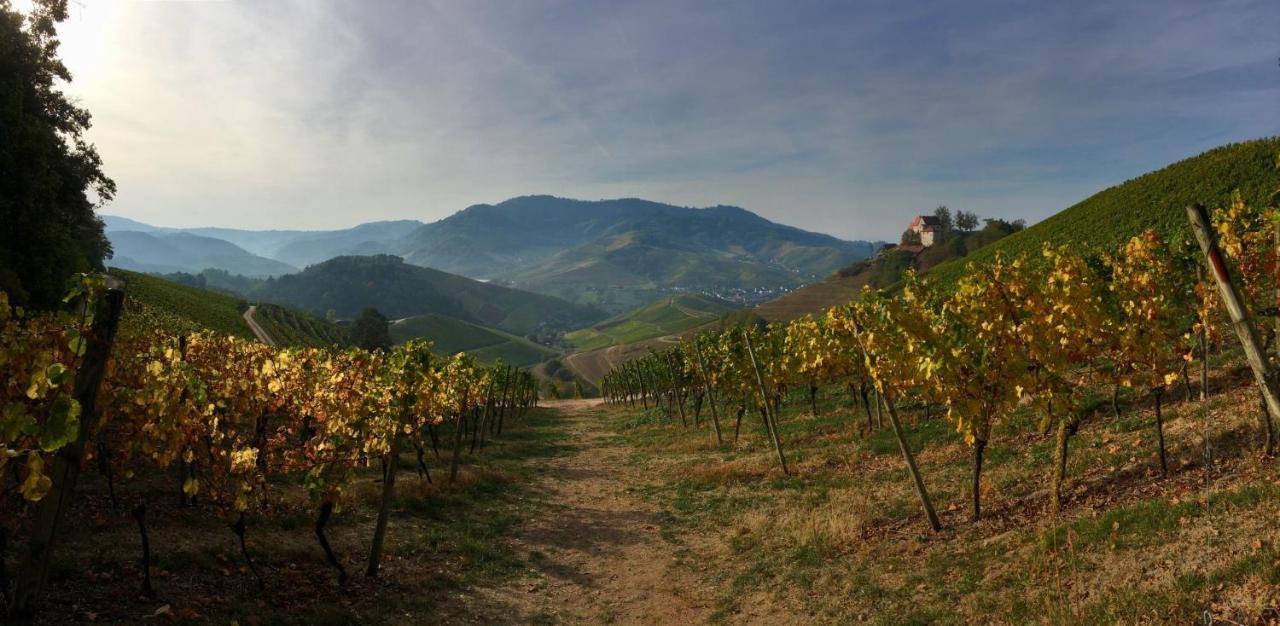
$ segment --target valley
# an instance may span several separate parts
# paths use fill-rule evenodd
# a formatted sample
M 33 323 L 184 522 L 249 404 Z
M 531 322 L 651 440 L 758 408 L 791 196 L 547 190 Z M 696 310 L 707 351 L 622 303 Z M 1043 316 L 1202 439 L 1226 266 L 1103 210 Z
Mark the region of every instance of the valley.
M 1034 3 L 846 2 L 342 2 L 0 0 L 0 625 L 203 624 L 230 626 L 455 624 L 1120 625 L 1280 626 L 1280 143 L 1274 0 Z
M 944 283 L 955 280 L 969 263 L 1026 252 L 1078 232 L 1080 241 L 1102 243 L 1153 225 L 1178 238 L 1187 236 L 1176 215 L 1191 197 L 1226 199 L 1236 190 L 1255 202 L 1264 196 L 1274 139 L 1225 146 L 1101 192 L 1026 230 L 999 220 L 914 252 L 866 242 L 845 242 L 777 225 L 735 208 L 685 209 L 638 200 L 587 202 L 532 195 L 493 205 L 476 205 L 432 225 L 414 221 L 375 222 L 340 231 L 246 231 L 214 228 L 168 229 L 108 216 L 108 235 L 118 244 L 121 267 L 131 266 L 258 303 L 275 318 L 303 315 L 315 321 L 290 340 L 297 345 L 343 344 L 341 328 L 319 332 L 318 318 L 349 319 L 367 304 L 396 320 L 390 333 L 397 344 L 418 336 L 433 341 L 443 353 L 468 352 L 489 363 L 500 360 L 527 368 L 559 358 L 582 384 L 591 389 L 610 368 L 697 332 L 755 317 L 781 324 L 856 299 L 864 288 L 893 288 L 909 268 Z M 471 274 L 469 278 L 409 261 L 433 262 Z M 451 244 L 489 253 L 446 255 Z M 542 211 L 542 226 L 532 227 L 521 216 Z M 296 320 L 278 328 L 280 334 L 295 333 Z M 432 254 L 408 252 L 415 244 L 430 247 Z M 1116 211 L 1118 206 L 1148 206 L 1142 211 Z M 468 266 L 440 259 L 469 259 Z M 404 259 L 388 255 L 389 250 L 408 254 Z M 533 233 L 520 239 L 514 231 Z

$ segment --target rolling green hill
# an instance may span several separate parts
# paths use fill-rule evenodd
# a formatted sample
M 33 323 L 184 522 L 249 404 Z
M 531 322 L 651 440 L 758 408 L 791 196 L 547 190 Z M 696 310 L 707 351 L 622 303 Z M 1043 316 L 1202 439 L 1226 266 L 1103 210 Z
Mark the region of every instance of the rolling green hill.
M 715 321 L 725 314 L 738 309 L 731 303 L 701 294 L 682 294 L 676 296 L 664 298 L 648 305 L 586 328 L 566 334 L 565 338 L 579 351 L 586 352 L 620 344 L 627 344 L 647 339 L 674 334 Z
M 989 261 L 998 253 L 1036 255 L 1045 244 L 1071 244 L 1082 251 L 1097 247 L 1112 248 L 1124 240 L 1149 228 L 1157 229 L 1172 240 L 1189 240 L 1190 231 L 1185 212 L 1187 206 L 1197 202 L 1212 207 L 1226 205 L 1234 191 L 1239 190 L 1247 202 L 1259 205 L 1266 203 L 1280 185 L 1280 175 L 1275 167 L 1280 150 L 1280 138 L 1273 137 L 1222 146 L 1104 190 L 1022 231 L 972 253 L 967 258 L 942 264 L 928 272 L 931 279 L 945 285 L 963 276 L 967 263 Z
M 242 317 L 243 312 L 247 307 L 247 303 L 232 296 L 176 283 L 157 277 L 112 267 L 111 273 L 126 282 L 125 293 L 129 299 L 190 320 L 201 327 L 225 334 L 253 339 L 254 335 Z
M 801 288 L 756 308 L 761 316 L 771 321 L 787 321 L 835 306 L 857 297 L 864 285 L 882 288 L 896 283 L 909 266 L 927 273 L 931 280 L 949 285 L 964 274 L 969 263 L 991 260 L 997 253 L 1037 255 L 1045 243 L 1077 245 L 1081 251 L 1096 247 L 1111 247 L 1148 228 L 1154 228 L 1175 240 L 1190 238 L 1184 207 L 1197 201 L 1212 207 L 1224 205 L 1237 189 L 1249 203 L 1265 203 L 1280 184 L 1275 162 L 1280 151 L 1280 138 L 1266 138 L 1217 148 L 1102 191 L 1027 229 L 1005 235 L 978 231 L 963 239 L 937 245 L 912 258 L 898 251 L 887 252 L 880 257 L 855 264 L 822 281 Z
M 137 306 L 149 307 L 191 322 L 192 326 L 247 339 L 256 338 L 242 317 L 248 305 L 244 300 L 225 294 L 178 283 L 158 277 L 112 267 L 111 273 L 126 282 L 125 292 L 130 302 Z M 258 307 L 254 318 L 279 346 L 297 346 L 324 347 L 347 344 L 346 331 L 333 323 L 276 305 L 266 304 Z
M 393 255 L 339 257 L 309 267 L 301 273 L 284 276 L 263 282 L 249 295 L 263 301 L 284 304 L 320 314 L 333 310 L 338 316 L 351 317 L 370 305 L 393 319 L 433 313 L 525 336 L 553 329 L 566 330 L 579 327 L 604 317 L 599 311 L 554 297 L 526 292 L 409 264 Z
M 256 309 L 254 319 L 278 346 L 318 347 L 345 346 L 351 343 L 347 330 L 331 322 L 275 304 L 260 304 Z
M 808 314 L 817 314 L 857 298 L 864 286 L 882 288 L 897 284 L 907 270 L 914 269 L 924 273 L 936 266 L 961 258 L 1019 231 L 1021 224 L 992 218 L 983 229 L 971 231 L 949 231 L 938 236 L 936 244 L 915 252 L 901 247 L 885 250 L 875 257 L 857 262 L 821 281 L 804 286 L 776 299 L 758 306 L 755 310 L 759 316 L 769 321 L 790 321 Z
M 483 362 L 493 362 L 500 359 L 507 363 L 523 367 L 535 364 L 557 355 L 556 351 L 504 332 L 437 314 L 425 314 L 395 321 L 390 327 L 390 333 L 394 343 L 400 343 L 416 338 L 431 340 L 435 352 L 445 355 L 467 352 Z

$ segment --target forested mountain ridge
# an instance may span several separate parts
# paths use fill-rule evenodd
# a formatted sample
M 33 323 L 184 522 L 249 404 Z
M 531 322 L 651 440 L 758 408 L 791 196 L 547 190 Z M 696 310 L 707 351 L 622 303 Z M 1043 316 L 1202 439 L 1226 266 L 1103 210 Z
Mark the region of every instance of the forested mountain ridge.
M 393 254 L 412 264 L 506 285 L 620 313 L 673 293 L 698 291 L 748 304 L 766 300 L 772 295 L 821 278 L 874 252 L 876 243 L 851 241 L 778 224 L 738 207 L 687 208 L 634 198 L 588 201 L 541 195 L 516 197 L 497 204 L 477 204 L 430 224 L 410 220 L 373 222 L 338 231 L 246 230 L 220 228 L 166 229 L 115 216 L 106 217 L 108 236 L 124 240 L 126 231 L 162 237 L 183 233 L 222 239 L 266 260 L 302 267 L 341 256 Z M 143 257 L 148 261 L 130 266 L 150 272 L 198 272 L 203 269 L 189 262 L 165 261 L 177 253 L 158 245 L 152 250 L 134 251 L 128 258 Z M 208 267 L 246 275 L 247 262 L 212 259 Z M 255 276 L 278 275 L 282 272 L 252 267 Z
M 512 264 L 527 266 L 594 242 L 596 246 L 628 234 L 677 250 L 718 252 L 752 263 L 769 264 L 805 276 L 823 276 L 855 259 L 869 256 L 875 247 L 869 242 L 852 242 L 775 223 L 739 207 L 719 206 L 699 209 L 676 206 L 634 198 L 587 201 L 542 195 L 517 197 L 495 205 L 474 205 L 442 220 L 422 226 L 400 243 L 406 261 L 483 278 L 497 278 L 511 274 Z M 461 248 L 471 251 L 470 257 L 455 254 Z M 531 269 L 520 272 L 523 276 L 537 271 Z
M 290 305 L 322 316 L 332 310 L 339 317 L 352 317 L 365 307 L 375 307 L 389 318 L 394 319 L 433 313 L 492 327 L 521 336 L 537 335 L 544 331 L 561 331 L 580 327 L 603 318 L 603 312 L 553 297 L 521 291 L 407 263 L 392 255 L 340 257 L 310 266 L 305 271 L 264 281 L 248 295 L 253 299 Z

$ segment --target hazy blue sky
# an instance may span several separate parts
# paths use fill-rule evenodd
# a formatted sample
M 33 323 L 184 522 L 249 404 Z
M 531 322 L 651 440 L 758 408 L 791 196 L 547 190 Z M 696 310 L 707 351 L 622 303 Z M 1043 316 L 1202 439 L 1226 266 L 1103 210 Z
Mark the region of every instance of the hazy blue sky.
M 68 61 L 77 79 L 70 89 L 95 116 L 94 140 L 121 190 L 105 211 L 163 225 L 328 228 L 393 217 L 436 220 L 468 205 L 538 192 L 587 199 L 636 196 L 684 205 L 736 204 L 785 223 L 851 238 L 897 238 L 911 215 L 941 203 L 987 215 L 1040 219 L 1106 186 L 1223 143 L 1280 133 L 1280 1 L 990 2 L 813 2 L 389 1 L 122 2 L 82 0 L 62 30 Z

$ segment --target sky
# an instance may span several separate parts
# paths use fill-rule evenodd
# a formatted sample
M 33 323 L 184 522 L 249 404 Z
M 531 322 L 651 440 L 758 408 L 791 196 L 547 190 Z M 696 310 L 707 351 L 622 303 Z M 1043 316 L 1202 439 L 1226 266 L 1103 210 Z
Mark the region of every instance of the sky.
M 665 0 L 261 1 L 72 0 L 72 18 L 60 27 L 64 57 L 75 78 L 65 89 L 95 116 L 90 135 L 120 191 L 102 211 L 159 225 L 322 229 L 385 219 L 437 220 L 468 206 L 530 193 L 586 199 L 640 197 L 684 206 L 739 205 L 775 221 L 851 239 L 897 239 L 912 216 L 941 204 L 991 217 L 1037 221 L 1101 189 L 1224 143 L 1280 134 L 1280 2 L 1273 0 L 858 2 Z

